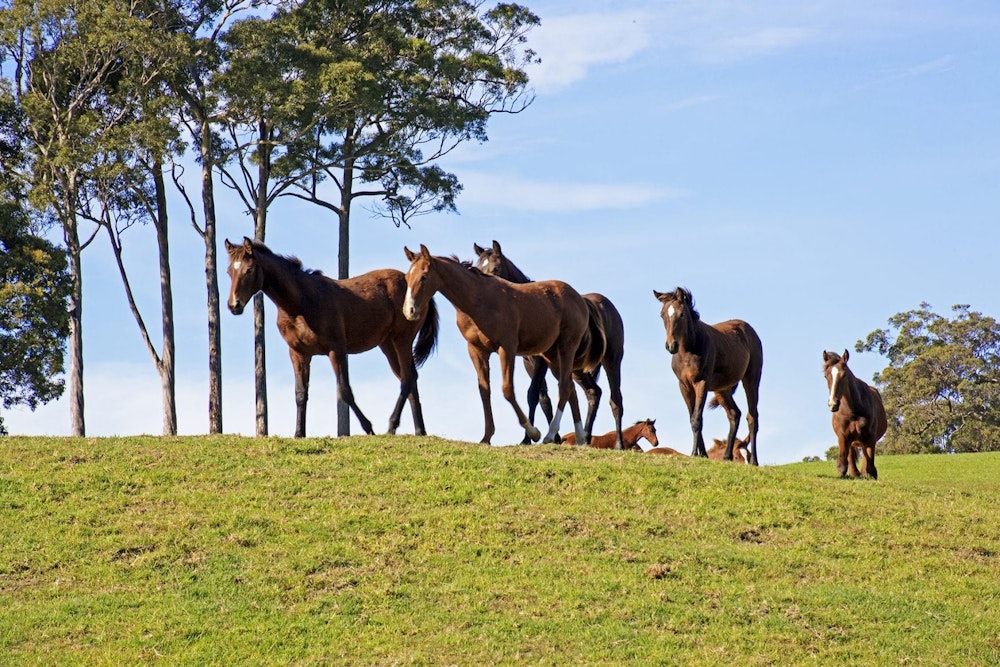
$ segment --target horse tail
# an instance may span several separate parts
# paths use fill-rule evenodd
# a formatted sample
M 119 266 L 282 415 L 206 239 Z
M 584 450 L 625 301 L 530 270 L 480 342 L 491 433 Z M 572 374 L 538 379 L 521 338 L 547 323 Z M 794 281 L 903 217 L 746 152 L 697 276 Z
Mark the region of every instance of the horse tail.
M 587 298 L 583 299 L 587 306 L 588 312 L 588 326 L 577 353 L 577 366 L 589 373 L 599 366 L 605 355 L 607 344 L 607 339 L 601 313 L 596 304 Z
M 436 347 L 439 330 L 439 316 L 435 301 L 432 298 L 428 303 L 426 316 L 420 330 L 413 351 L 415 367 L 420 368 L 430 356 Z
M 713 396 L 709 401 L 707 405 L 708 409 L 716 409 L 721 406 L 720 405 L 720 404 L 715 396 Z

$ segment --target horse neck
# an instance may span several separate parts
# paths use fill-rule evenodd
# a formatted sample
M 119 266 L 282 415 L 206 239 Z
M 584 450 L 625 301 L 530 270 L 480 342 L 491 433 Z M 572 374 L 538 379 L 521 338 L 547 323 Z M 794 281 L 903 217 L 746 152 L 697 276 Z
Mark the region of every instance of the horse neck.
M 634 424 L 622 430 L 622 437 L 623 445 L 627 448 L 637 444 L 641 436 L 642 438 L 642 424 Z
M 519 283 L 527 283 L 532 282 L 530 278 L 523 273 L 515 264 L 508 259 L 504 258 L 502 265 L 503 269 L 500 276 L 510 282 Z
M 259 255 L 256 259 L 258 265 L 263 272 L 261 291 L 271 299 L 278 308 L 290 314 L 298 314 L 304 310 L 309 299 L 309 290 L 305 280 L 310 276 L 297 267 L 285 266 L 282 259 L 276 256 Z
M 433 257 L 434 268 L 439 275 L 439 282 L 438 291 L 450 301 L 456 309 L 471 315 L 483 309 L 484 305 L 479 296 L 484 289 L 491 289 L 501 283 L 493 279 L 481 280 L 483 275 L 460 264 L 440 257 Z
M 705 324 L 699 319 L 687 317 L 688 324 L 684 333 L 684 337 L 678 341 L 681 350 L 692 353 L 700 353 L 704 347 L 703 341 L 708 334 L 704 331 L 709 325 Z
M 849 368 L 845 368 L 845 376 L 843 380 L 845 387 L 841 400 L 845 403 L 852 413 L 858 414 L 863 406 L 861 389 L 864 384 L 853 373 Z

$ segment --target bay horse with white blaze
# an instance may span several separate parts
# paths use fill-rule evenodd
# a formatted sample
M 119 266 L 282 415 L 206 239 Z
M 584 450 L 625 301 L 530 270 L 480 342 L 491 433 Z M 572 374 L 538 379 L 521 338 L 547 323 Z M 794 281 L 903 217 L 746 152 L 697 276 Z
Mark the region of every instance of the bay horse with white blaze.
M 346 363 L 347 355 L 363 352 L 378 346 L 386 357 L 392 371 L 400 381 L 400 393 L 389 420 L 388 433 L 394 434 L 399 425 L 403 404 L 408 398 L 417 435 L 426 435 L 417 386 L 417 371 L 437 345 L 438 315 L 436 305 L 431 302 L 422 316 L 411 321 L 401 313 L 406 290 L 405 276 L 396 269 L 382 269 L 344 280 L 334 280 L 317 271 L 304 270 L 299 259 L 275 254 L 265 245 L 245 237 L 242 244 L 225 243 L 230 262 L 227 270 L 232 282 L 227 306 L 238 316 L 256 292 L 264 292 L 277 306 L 277 327 L 288 346 L 295 377 L 296 422 L 295 437 L 304 437 L 311 360 L 314 355 L 325 355 L 330 358 L 337 380 L 338 395 L 353 411 L 366 434 L 373 434 L 371 423 L 358 408 L 350 386 Z
M 864 458 L 864 473 L 877 480 L 877 470 L 875 466 L 875 444 L 887 431 L 887 419 L 880 393 L 876 389 L 855 376 L 847 365 L 849 354 L 846 349 L 842 355 L 823 351 L 823 371 L 829 391 L 828 406 L 832 413 L 832 427 L 838 439 L 838 472 L 841 478 L 845 477 L 849 470 L 852 477 L 860 476 L 856 462 L 855 449 L 860 450 Z
M 666 333 L 666 348 L 672 356 L 671 364 L 688 409 L 693 437 L 693 456 L 708 456 L 702 434 L 703 416 L 707 393 L 714 392 L 714 398 L 726 411 L 730 424 L 724 460 L 733 460 L 733 451 L 741 413 L 733 397 L 737 385 L 742 382 L 748 404 L 747 422 L 749 429 L 749 463 L 757 465 L 758 400 L 763 361 L 762 344 L 755 330 L 743 320 L 734 319 L 712 325 L 702 322 L 689 290 L 679 287 L 672 293 L 652 292 L 662 305 L 661 314 Z
M 542 355 L 560 382 L 558 404 L 543 442 L 554 442 L 566 402 L 570 404 L 577 436 L 583 440 L 583 427 L 572 377 L 573 369 L 581 368 L 588 372 L 600 363 L 604 348 L 603 331 L 592 328 L 591 305 L 569 285 L 559 280 L 517 284 L 486 275 L 476 268 L 464 265 L 456 259 L 431 255 L 425 245 L 421 245 L 419 254 L 404 248 L 405 255 L 412 264 L 406 274 L 407 291 L 402 311 L 407 318 L 419 319 L 433 294 L 440 291 L 455 307 L 458 328 L 467 342 L 469 355 L 477 372 L 486 428 L 481 442 L 488 444 L 495 431 L 490 398 L 489 357 L 496 351 L 500 358 L 503 394 L 514 410 L 519 422 L 534 441 L 542 435 L 529 421 L 515 398 L 513 380 L 514 362 L 517 355 Z
M 622 430 L 623 404 L 621 390 L 621 367 L 624 354 L 624 325 L 620 313 L 608 298 L 598 293 L 582 294 L 584 299 L 592 302 L 600 316 L 606 339 L 605 352 L 600 364 L 605 371 L 611 393 L 610 404 L 615 423 L 616 439 L 614 445 L 616 449 L 627 449 Z M 502 251 L 499 243 L 495 239 L 489 249 L 474 244 L 474 251 L 477 256 L 476 266 L 485 273 L 516 283 L 532 282 Z M 528 394 L 528 418 L 533 424 L 536 405 L 540 405 L 547 419 L 551 420 L 552 412 L 545 379 L 545 369 L 536 370 L 536 364 L 545 362 L 536 357 L 524 357 L 524 364 L 532 381 Z M 602 392 L 597 382 L 601 367 L 587 373 L 577 369 L 573 374 L 574 380 L 583 388 L 588 401 L 588 411 L 584 426 L 585 433 L 591 438 L 597 409 Z

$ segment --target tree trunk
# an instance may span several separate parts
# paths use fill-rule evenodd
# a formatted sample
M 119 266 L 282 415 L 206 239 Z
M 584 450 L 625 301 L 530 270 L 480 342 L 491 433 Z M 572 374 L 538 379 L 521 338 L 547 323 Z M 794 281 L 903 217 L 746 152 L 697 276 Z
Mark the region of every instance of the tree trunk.
M 338 278 L 342 280 L 350 277 L 349 269 L 350 211 L 353 189 L 353 158 L 348 158 L 345 162 L 341 195 L 341 204 L 339 218 L 338 241 Z M 349 406 L 338 397 L 337 410 L 337 420 L 338 436 L 350 436 L 350 415 Z M 344 153 L 349 155 L 353 147 L 353 137 L 351 133 L 345 133 Z M 344 358 L 344 370 L 348 365 L 348 359 Z
M 177 429 L 175 367 L 175 340 L 172 295 L 172 283 L 169 260 L 168 215 L 165 188 L 162 169 L 162 160 L 157 160 L 153 166 L 153 176 L 156 194 L 157 211 L 154 221 L 156 231 L 159 259 L 162 328 L 163 341 L 161 358 L 158 366 L 161 382 L 163 417 L 163 435 L 177 435 Z
M 207 119 L 201 122 L 202 194 L 204 221 L 205 264 L 208 318 L 209 366 L 209 434 L 222 434 L 222 384 L 220 302 L 217 267 L 217 234 L 214 199 L 213 174 L 214 159 L 212 149 L 212 139 L 214 135 Z
M 71 428 L 71 435 L 81 437 L 86 435 L 84 412 L 83 345 L 82 326 L 82 278 L 81 251 L 76 218 L 71 212 L 73 207 L 67 207 L 68 216 L 64 221 L 64 238 L 67 249 L 72 287 L 68 305 L 70 323 L 69 344 L 69 392 Z
M 266 376 L 265 313 L 263 293 L 258 293 L 253 301 L 254 327 L 255 393 L 256 401 L 256 437 L 266 437 L 269 431 L 268 422 L 268 406 Z M 257 147 L 258 163 L 258 179 L 255 206 L 255 239 L 263 243 L 265 239 L 267 210 L 268 206 L 267 190 L 270 179 L 270 157 L 272 149 L 270 142 L 272 130 L 268 121 L 260 121 L 258 128 L 258 135 L 260 142 Z

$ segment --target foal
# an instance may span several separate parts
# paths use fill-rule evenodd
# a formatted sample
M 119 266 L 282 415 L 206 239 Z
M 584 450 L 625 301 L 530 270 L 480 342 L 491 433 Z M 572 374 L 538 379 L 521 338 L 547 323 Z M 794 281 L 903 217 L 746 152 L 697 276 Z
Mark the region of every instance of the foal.
M 847 365 L 849 354 L 846 349 L 841 356 L 831 352 L 823 351 L 823 370 L 829 392 L 828 406 L 832 413 L 832 427 L 838 439 L 838 471 L 841 478 L 845 477 L 849 471 L 852 477 L 860 476 L 852 449 L 859 448 L 864 458 L 864 473 L 877 480 L 877 470 L 875 466 L 875 444 L 887 431 L 887 419 L 880 393 L 873 387 L 856 377 Z

